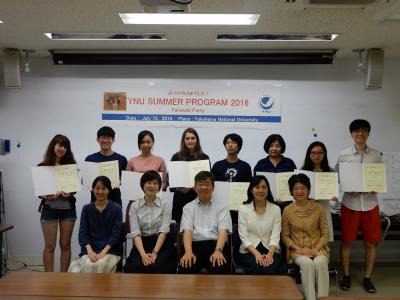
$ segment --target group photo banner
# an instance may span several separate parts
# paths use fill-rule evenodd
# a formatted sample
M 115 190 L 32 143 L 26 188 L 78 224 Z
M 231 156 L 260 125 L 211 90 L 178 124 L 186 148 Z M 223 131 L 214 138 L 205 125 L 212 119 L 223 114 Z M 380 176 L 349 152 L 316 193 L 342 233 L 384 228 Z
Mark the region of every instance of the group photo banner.
M 262 129 L 268 127 L 279 127 L 281 123 L 282 100 L 281 95 L 281 85 L 259 80 L 217 80 L 153 79 L 149 80 L 139 79 L 133 80 L 123 87 L 118 86 L 118 90 L 104 90 L 101 101 L 103 121 L 120 123 L 119 125 L 130 125 L 185 127 L 191 126 L 196 127 L 254 128 Z

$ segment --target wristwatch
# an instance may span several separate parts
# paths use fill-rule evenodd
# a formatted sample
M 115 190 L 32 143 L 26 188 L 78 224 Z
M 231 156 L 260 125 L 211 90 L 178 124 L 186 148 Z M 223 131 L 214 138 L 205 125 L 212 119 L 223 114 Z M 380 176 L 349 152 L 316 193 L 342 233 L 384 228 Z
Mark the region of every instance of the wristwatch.
M 215 252 L 221 252 L 222 254 L 223 248 L 217 248 L 216 247 Z

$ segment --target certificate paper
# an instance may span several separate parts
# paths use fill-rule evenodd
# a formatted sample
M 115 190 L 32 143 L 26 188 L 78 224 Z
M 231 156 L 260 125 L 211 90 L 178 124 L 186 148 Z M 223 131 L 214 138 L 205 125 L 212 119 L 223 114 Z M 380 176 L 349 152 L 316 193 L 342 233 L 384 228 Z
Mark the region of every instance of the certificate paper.
M 79 177 L 76 163 L 71 165 L 51 166 L 42 166 L 32 167 L 32 176 L 35 196 L 49 195 L 56 194 L 58 191 L 69 192 L 67 193 L 81 191 L 81 186 L 79 182 Z
M 275 201 L 279 199 L 283 200 L 284 201 L 293 201 L 293 198 L 290 193 L 288 183 L 288 179 L 295 173 L 293 172 L 274 173 L 270 172 L 257 172 L 257 175 L 264 175 L 267 179 L 269 183 L 271 190 L 272 195 L 273 193 L 274 199 Z
M 97 163 L 91 162 L 82 162 L 83 185 L 85 189 L 90 190 L 92 189 L 92 184 L 95 178 L 99 176 L 105 176 L 109 178 L 111 182 L 113 188 L 117 188 L 120 184 L 119 175 L 119 165 L 117 160 L 113 160 L 113 161 Z
M 247 200 L 247 191 L 249 184 L 248 182 L 224 182 L 216 181 L 214 190 L 212 198 L 216 201 L 223 206 L 227 207 L 231 210 L 235 210 L 235 211 L 239 210 L 240 205 Z
M 371 163 L 367 164 L 362 164 L 363 172 L 364 189 L 367 191 L 382 192 L 387 192 L 387 185 L 385 165 L 381 163 Z
M 171 188 L 178 187 L 187 187 L 189 188 L 194 187 L 194 178 L 197 173 L 201 171 L 210 171 L 210 167 L 209 160 L 199 160 L 197 161 L 192 161 L 188 162 L 184 161 L 171 161 L 168 163 L 169 177 L 169 184 Z
M 355 163 L 339 163 L 339 169 L 340 183 L 341 191 L 346 192 L 387 192 L 387 185 L 385 165 L 383 164 L 370 163 L 365 164 Z
M 127 171 L 122 171 L 121 182 L 120 191 L 121 189 L 121 195 L 122 199 L 129 200 L 136 200 L 143 197 L 144 193 L 140 186 L 140 180 L 143 174 L 143 173 Z M 157 194 L 157 196 L 161 198 L 162 190 L 161 191 L 162 185 L 161 183 L 160 190 Z M 159 173 L 161 178 L 163 173 Z
M 309 197 L 313 199 L 320 200 L 331 200 L 334 196 L 338 198 L 339 191 L 338 174 L 334 172 L 315 172 L 295 169 L 295 174 L 299 174 L 301 173 L 306 175 L 310 178 L 311 188 Z

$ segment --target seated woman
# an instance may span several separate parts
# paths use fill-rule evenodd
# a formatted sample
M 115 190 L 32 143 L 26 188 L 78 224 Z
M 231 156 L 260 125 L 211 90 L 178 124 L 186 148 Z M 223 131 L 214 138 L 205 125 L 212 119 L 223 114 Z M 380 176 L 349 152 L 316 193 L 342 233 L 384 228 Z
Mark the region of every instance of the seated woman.
M 71 263 L 68 272 L 106 273 L 115 272 L 119 261 L 121 252 L 120 245 L 120 239 L 122 224 L 122 210 L 120 205 L 109 200 L 112 189 L 111 182 L 106 176 L 99 176 L 94 181 L 92 185 L 92 192 L 96 200 L 84 206 L 82 210 L 79 231 L 79 242 L 81 249 L 80 257 Z
M 171 214 L 171 207 L 169 203 L 155 195 L 160 191 L 161 185 L 161 176 L 155 171 L 147 171 L 142 175 L 140 183 L 141 187 L 144 192 L 144 197 L 132 204 L 129 211 L 130 232 L 126 236 L 134 239 L 134 246 L 129 257 L 126 262 L 124 269 L 125 273 L 176 273 L 177 265 L 177 252 L 171 239 L 168 235 L 170 230 Z
M 316 299 L 316 295 L 315 290 L 317 285 L 318 290 L 317 297 L 327 297 L 329 293 L 329 275 L 328 271 L 329 253 L 328 243 L 329 235 L 329 231 L 325 212 L 322 206 L 317 202 L 308 199 L 311 186 L 309 178 L 304 174 L 298 174 L 290 177 L 288 181 L 290 191 L 295 201 L 284 209 L 282 221 L 282 239 L 288 249 L 290 261 L 294 261 L 300 268 L 303 288 L 307 300 L 312 300 Z
M 278 254 L 281 228 L 281 212 L 279 207 L 273 203 L 274 199 L 270 191 L 270 187 L 268 181 L 265 176 L 256 175 L 251 179 L 249 187 L 247 191 L 248 199 L 239 209 L 238 224 L 241 242 L 238 259 L 240 264 L 244 269 L 247 274 L 257 274 L 278 275 L 286 273 L 281 261 L 279 253 Z

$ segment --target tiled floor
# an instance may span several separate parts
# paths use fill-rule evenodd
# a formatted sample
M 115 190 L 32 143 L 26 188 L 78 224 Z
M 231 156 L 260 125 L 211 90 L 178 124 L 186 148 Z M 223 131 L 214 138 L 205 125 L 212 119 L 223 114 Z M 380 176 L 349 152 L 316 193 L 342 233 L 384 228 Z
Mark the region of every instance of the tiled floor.
M 363 264 L 359 263 L 352 264 L 351 267 L 352 285 L 350 291 L 342 291 L 339 287 L 339 292 L 338 296 L 345 297 L 349 296 L 376 297 L 399 297 L 400 300 L 400 262 L 396 262 L 394 263 L 377 263 L 371 279 L 377 289 L 377 293 L 371 294 L 365 292 L 362 286 L 363 272 Z M 330 296 L 336 296 L 335 287 L 333 279 L 331 277 L 330 286 Z M 343 275 L 339 274 L 339 283 L 342 276 Z M 338 265 L 337 268 L 340 274 L 340 268 Z

